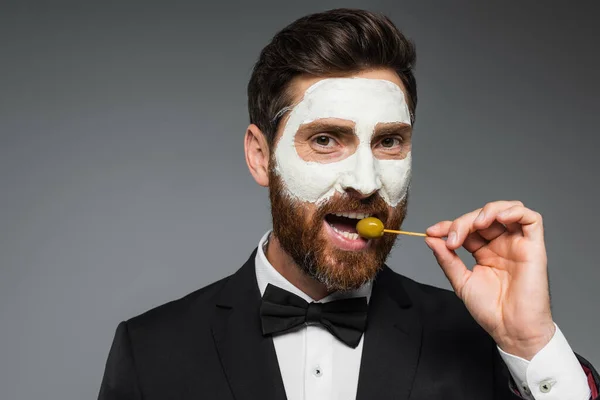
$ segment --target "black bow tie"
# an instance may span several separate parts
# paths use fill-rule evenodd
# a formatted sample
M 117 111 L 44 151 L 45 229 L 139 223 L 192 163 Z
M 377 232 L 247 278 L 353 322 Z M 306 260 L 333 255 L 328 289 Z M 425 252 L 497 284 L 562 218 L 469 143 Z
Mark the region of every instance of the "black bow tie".
M 323 303 L 307 302 L 300 297 L 276 286 L 268 284 L 263 296 L 260 311 L 263 335 L 288 332 L 305 323 L 321 324 L 340 340 L 352 348 L 356 348 L 366 327 L 368 305 L 365 297 L 344 299 Z

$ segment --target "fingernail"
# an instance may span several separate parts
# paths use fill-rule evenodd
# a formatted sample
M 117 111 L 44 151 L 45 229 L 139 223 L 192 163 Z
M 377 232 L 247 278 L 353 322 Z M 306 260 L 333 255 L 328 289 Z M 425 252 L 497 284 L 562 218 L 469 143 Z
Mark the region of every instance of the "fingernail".
M 426 231 L 434 230 L 437 225 L 438 224 L 435 224 L 431 226 L 426 229 Z
M 485 215 L 483 211 L 481 211 L 477 218 L 476 218 L 474 222 L 477 223 L 481 222 L 485 219 Z
M 454 231 L 452 231 L 448 236 L 448 241 L 447 239 L 448 244 L 453 245 L 455 245 L 455 243 L 457 240 L 457 233 Z

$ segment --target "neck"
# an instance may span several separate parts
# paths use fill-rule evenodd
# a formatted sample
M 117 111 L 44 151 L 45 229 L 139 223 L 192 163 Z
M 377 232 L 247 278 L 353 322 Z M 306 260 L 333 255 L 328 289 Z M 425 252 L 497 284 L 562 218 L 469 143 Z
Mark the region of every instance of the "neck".
M 320 300 L 331 293 L 324 284 L 307 275 L 293 260 L 284 250 L 275 235 L 272 233 L 268 243 L 266 254 L 267 259 L 274 268 L 286 279 L 293 285 L 316 301 Z

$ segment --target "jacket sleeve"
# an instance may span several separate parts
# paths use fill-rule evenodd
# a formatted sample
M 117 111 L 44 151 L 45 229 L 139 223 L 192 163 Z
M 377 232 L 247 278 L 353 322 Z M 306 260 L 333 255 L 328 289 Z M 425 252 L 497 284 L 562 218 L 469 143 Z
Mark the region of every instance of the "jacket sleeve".
M 493 349 L 493 399 L 496 400 L 522 400 L 506 365 L 502 359 L 494 342 Z
M 139 388 L 131 346 L 129 334 L 126 322 L 121 322 L 118 326 L 115 335 L 108 357 L 99 393 L 98 400 L 141 400 L 142 398 Z
M 580 354 L 575 353 L 575 354 L 583 368 L 585 372 L 588 379 L 588 383 L 590 387 L 591 393 L 591 398 L 594 400 L 600 399 L 600 375 L 592 365 L 586 359 L 579 355 Z

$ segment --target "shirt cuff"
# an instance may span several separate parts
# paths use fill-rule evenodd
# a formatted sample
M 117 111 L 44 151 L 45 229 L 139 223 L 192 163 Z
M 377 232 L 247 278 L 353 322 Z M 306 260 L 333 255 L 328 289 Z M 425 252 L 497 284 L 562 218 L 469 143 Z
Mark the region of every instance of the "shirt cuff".
M 558 326 L 555 323 L 556 331 L 550 342 L 537 353 L 530 361 L 505 352 L 497 345 L 499 352 L 511 375 L 518 386 L 522 397 L 529 400 L 588 400 L 591 394 L 586 375 L 578 360 Z

